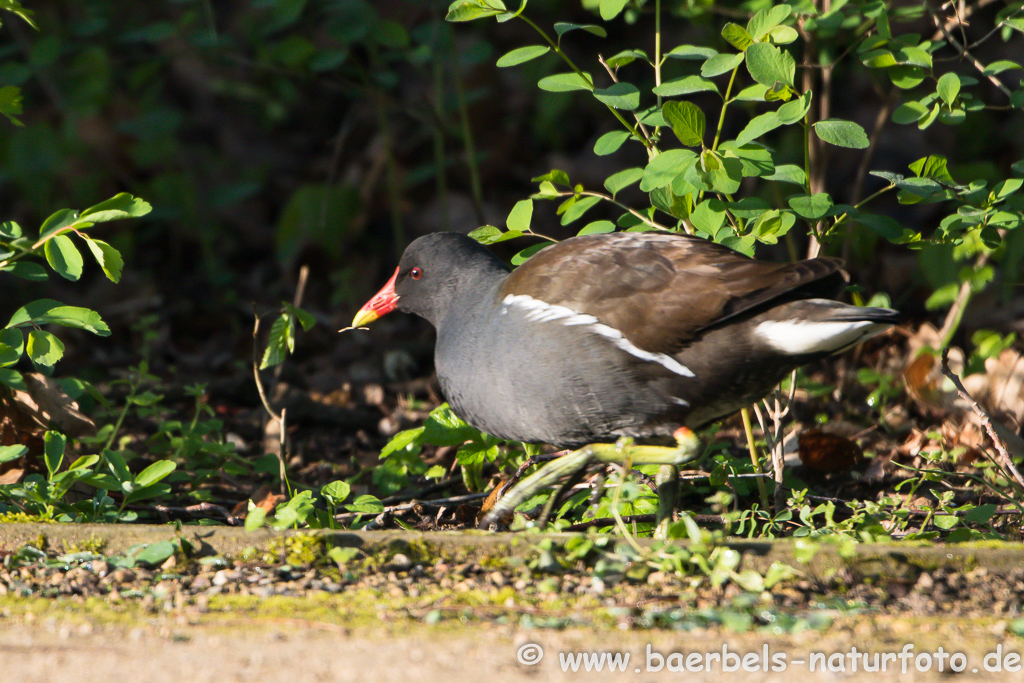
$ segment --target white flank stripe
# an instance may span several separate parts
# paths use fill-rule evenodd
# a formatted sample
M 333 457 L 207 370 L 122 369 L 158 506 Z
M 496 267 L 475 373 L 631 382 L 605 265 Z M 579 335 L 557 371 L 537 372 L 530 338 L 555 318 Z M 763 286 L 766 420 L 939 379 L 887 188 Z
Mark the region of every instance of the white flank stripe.
M 694 377 L 693 372 L 665 353 L 648 352 L 635 346 L 619 331 L 600 322 L 595 316 L 580 313 L 567 307 L 550 304 L 526 295 L 510 295 L 506 296 L 502 303 L 506 307 L 514 306 L 526 311 L 525 319 L 532 322 L 549 322 L 559 320 L 565 325 L 586 325 L 595 333 L 611 341 L 620 349 L 640 359 L 657 363 L 674 373 L 688 377 Z
M 764 321 L 755 328 L 755 334 L 775 350 L 783 353 L 795 355 L 811 353 L 839 351 L 863 339 L 889 327 L 891 325 L 866 321 L 841 321 L 823 322 L 791 320 L 787 321 Z

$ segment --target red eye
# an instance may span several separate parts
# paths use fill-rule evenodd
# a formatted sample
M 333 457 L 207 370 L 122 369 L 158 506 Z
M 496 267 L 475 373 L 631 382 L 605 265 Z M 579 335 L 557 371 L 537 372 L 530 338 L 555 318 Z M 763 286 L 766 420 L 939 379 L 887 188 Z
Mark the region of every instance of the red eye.
M 415 280 L 419 280 L 423 275 L 423 271 L 418 267 L 413 267 L 409 272 L 410 277 Z

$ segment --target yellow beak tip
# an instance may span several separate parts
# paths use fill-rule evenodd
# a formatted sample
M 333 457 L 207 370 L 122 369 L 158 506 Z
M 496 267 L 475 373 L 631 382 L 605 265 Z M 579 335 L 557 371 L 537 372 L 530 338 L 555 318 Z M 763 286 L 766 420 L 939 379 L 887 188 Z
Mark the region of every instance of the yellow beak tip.
M 353 319 L 352 327 L 362 327 L 377 320 L 379 317 L 373 310 L 360 310 Z

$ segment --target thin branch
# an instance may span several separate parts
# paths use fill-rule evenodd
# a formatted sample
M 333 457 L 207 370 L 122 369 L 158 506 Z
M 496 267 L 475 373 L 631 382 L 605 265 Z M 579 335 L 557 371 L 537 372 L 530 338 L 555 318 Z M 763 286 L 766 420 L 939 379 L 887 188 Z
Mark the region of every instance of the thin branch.
M 619 83 L 615 71 L 608 64 L 600 53 L 598 56 L 598 61 L 606 70 L 613 83 Z M 633 116 L 637 123 L 639 129 L 643 134 L 644 138 L 653 145 L 653 141 L 646 127 L 642 122 L 638 114 L 634 110 Z
M 985 75 L 985 66 L 978 61 L 970 52 L 951 35 L 945 24 L 927 1 L 925 5 L 933 21 L 948 41 L 961 55 L 964 59 L 968 61 L 988 80 L 1005 94 L 1007 98 L 1012 98 L 1012 94 L 1008 87 L 1003 84 L 994 74 Z
M 170 514 L 188 515 L 194 517 L 208 517 L 208 513 L 214 513 L 223 516 L 228 525 L 237 526 L 244 522 L 243 518 L 232 515 L 225 507 L 210 503 L 205 502 L 189 506 L 181 507 L 174 507 L 157 504 L 152 507 L 164 517 Z
M 959 395 L 965 400 L 980 419 L 982 425 L 992 441 L 998 454 L 998 462 L 1006 474 L 1010 475 L 1016 482 L 1020 494 L 1024 492 L 1024 479 L 1014 465 L 1005 445 L 996 432 L 989 417 L 981 407 L 969 394 L 958 377 L 950 370 L 948 360 L 949 347 L 945 346 L 942 353 L 942 372 L 954 385 Z

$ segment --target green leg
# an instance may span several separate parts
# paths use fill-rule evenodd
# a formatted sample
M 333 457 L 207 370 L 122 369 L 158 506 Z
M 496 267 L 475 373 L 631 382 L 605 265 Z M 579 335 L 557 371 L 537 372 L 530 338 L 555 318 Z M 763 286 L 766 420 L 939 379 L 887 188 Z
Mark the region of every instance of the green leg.
M 662 465 L 655 480 L 658 487 L 658 505 L 654 537 L 658 539 L 666 539 L 668 527 L 673 520 L 673 515 L 678 502 L 679 484 L 678 468 L 673 465 Z

